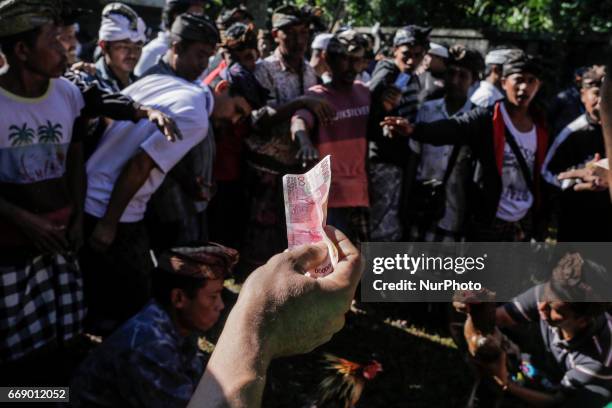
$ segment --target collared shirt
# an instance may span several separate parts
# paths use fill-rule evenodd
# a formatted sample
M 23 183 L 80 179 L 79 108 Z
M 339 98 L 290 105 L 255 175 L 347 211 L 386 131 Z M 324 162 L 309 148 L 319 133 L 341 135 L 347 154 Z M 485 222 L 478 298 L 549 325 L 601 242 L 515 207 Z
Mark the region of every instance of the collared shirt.
M 563 339 L 559 329 L 551 326 L 545 321 L 540 319 L 537 304 L 542 297 L 544 285 L 538 285 L 520 295 L 504 306 L 508 313 L 516 323 L 539 322 L 543 342 L 546 349 L 556 362 L 561 380 L 560 384 L 564 392 L 570 393 L 577 390 L 586 389 L 594 393 L 608 398 L 612 397 L 612 317 L 609 313 L 605 313 L 595 318 L 585 331 L 569 341 Z
M 284 63 L 278 47 L 273 54 L 257 64 L 254 75 L 261 85 L 269 91 L 268 105 L 273 108 L 277 108 L 303 95 L 311 87 L 317 84 L 317 77 L 313 68 L 304 59 L 301 73 L 296 72 Z M 274 169 L 280 172 L 297 164 L 295 157 L 297 150 L 296 145 L 291 141 L 290 130 L 290 119 L 270 129 L 270 134 L 260 135 L 254 135 L 246 140 L 251 152 L 261 159 L 261 163 L 263 167 Z
M 438 222 L 438 227 L 451 232 L 459 232 L 465 218 L 466 202 L 465 192 L 467 179 L 469 178 L 471 169 L 471 152 L 468 146 L 462 146 L 460 150 L 446 186 L 446 209 L 444 217 Z M 443 181 L 454 146 L 450 145 L 435 146 L 430 144 L 421 143 L 411 139 L 409 143 L 412 150 L 421 155 L 421 157 L 417 171 L 417 180 L 422 182 L 428 180 L 435 179 Z M 444 97 L 424 103 L 418 113 L 416 123 L 428 123 L 449 118 Z M 473 106 L 468 99 L 463 107 L 452 116 L 460 115 L 471 110 Z
M 160 305 L 153 301 L 127 322 L 89 355 L 79 368 L 71 386 L 71 402 L 74 407 L 88 406 L 107 407 L 185 407 L 190 399 L 204 371 L 205 366 L 204 355 L 198 348 L 198 338 L 196 333 L 184 337 L 180 335 L 169 315 Z
M 134 73 L 138 76 L 142 76 L 148 69 L 156 64 L 161 56 L 162 56 L 168 51 L 170 44 L 170 37 L 168 31 L 160 31 L 155 39 L 154 39 L 144 46 L 139 61 L 134 70 Z
M 489 82 L 484 80 L 480 82 L 480 85 L 472 95 L 470 99 L 473 104 L 482 107 L 489 107 L 494 105 L 496 101 L 502 100 L 504 96 L 499 89 Z
M 96 73 L 95 77 L 98 81 L 103 86 L 111 93 L 117 93 L 121 91 L 126 86 L 123 86 L 120 80 L 116 76 L 111 69 L 107 64 L 103 56 L 97 61 L 95 65 L 96 69 Z M 136 81 L 138 79 L 132 72 L 129 76 L 129 85 Z

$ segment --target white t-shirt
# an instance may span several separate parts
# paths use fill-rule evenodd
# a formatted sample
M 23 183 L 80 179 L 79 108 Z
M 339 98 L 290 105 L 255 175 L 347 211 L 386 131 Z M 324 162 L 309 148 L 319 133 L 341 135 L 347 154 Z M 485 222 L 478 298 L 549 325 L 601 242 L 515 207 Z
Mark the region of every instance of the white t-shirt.
M 497 213 L 497 217 L 505 221 L 512 222 L 521 220 L 527 213 L 533 204 L 534 199 L 521 170 L 519 163 L 507 141 L 504 146 L 504 153 L 502 171 L 502 192 Z M 504 104 L 501 104 L 501 110 L 504 122 L 509 131 L 516 141 L 526 162 L 531 174 L 533 181 L 533 173 L 537 143 L 537 136 L 535 124 L 529 132 L 519 132 L 514 126 L 509 116 Z
M 137 102 L 163 111 L 175 120 L 184 138 L 173 143 L 168 141 L 155 125 L 146 120 L 142 120 L 137 123 L 123 121 L 113 122 L 105 131 L 96 150 L 87 163 L 88 187 L 84 210 L 89 214 L 99 218 L 104 215 L 115 183 L 127 162 L 142 148 L 158 166 L 151 171 L 148 179 L 127 206 L 120 220 L 122 222 L 137 222 L 143 219 L 147 204 L 151 196 L 161 184 L 167 172 L 198 143 L 205 139 L 209 125 L 209 117 L 213 109 L 214 99 L 208 87 L 201 87 L 177 77 L 166 75 L 150 75 L 125 88 L 123 93 L 130 96 Z
M 505 97 L 500 90 L 492 84 L 485 80 L 480 82 L 480 86 L 476 89 L 470 98 L 471 101 L 474 105 L 482 107 L 489 107 L 494 105 L 497 101 L 501 100 Z
M 50 79 L 48 90 L 39 98 L 23 98 L 0 87 L 0 183 L 28 184 L 62 177 L 65 172 L 66 157 L 73 133 L 73 126 L 84 105 L 82 94 L 77 87 L 64 78 Z

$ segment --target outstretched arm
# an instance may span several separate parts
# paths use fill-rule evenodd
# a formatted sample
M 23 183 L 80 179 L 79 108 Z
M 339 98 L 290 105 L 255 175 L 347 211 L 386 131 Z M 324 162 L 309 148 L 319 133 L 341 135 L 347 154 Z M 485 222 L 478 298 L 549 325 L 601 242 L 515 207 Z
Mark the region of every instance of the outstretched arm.
M 304 245 L 272 257 L 265 265 L 254 272 L 245 283 L 236 304 L 229 317 L 202 379 L 188 407 L 224 408 L 260 407 L 269 362 L 275 358 L 308 352 L 329 340 L 344 324 L 344 315 L 348 310 L 361 275 L 362 264 L 359 252 L 340 231 L 327 226 L 327 234 L 339 250 L 339 262 L 331 274 L 317 280 L 303 274 L 325 261 L 328 251 L 325 244 Z

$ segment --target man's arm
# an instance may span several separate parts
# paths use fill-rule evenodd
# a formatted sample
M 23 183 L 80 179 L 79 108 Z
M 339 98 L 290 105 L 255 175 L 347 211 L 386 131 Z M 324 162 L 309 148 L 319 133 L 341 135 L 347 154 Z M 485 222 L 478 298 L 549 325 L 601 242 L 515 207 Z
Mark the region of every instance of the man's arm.
M 301 96 L 289 102 L 276 108 L 267 107 L 266 113 L 262 115 L 256 122 L 256 127 L 263 131 L 269 130 L 272 127 L 287 121 L 291 119 L 292 115 L 300 109 L 306 109 L 316 116 L 318 121 L 323 124 L 329 123 L 335 117 L 335 111 L 328 102 L 322 99 L 310 96 Z
M 82 111 L 82 116 L 90 118 L 95 118 L 100 116 L 107 117 L 114 120 L 128 120 L 136 122 L 142 119 L 147 119 L 156 125 L 169 141 L 173 141 L 183 138 L 176 124 L 171 118 L 160 111 L 141 105 L 128 96 L 120 93 L 112 93 L 103 88 L 96 79 L 87 79 L 78 72 L 69 69 L 63 76 L 78 87 L 84 99 L 85 105 Z
M 562 403 L 565 399 L 564 393 L 558 392 L 554 394 L 550 394 L 543 392 L 529 389 L 512 382 L 509 382 L 507 392 L 524 401 L 534 407 L 555 407 Z
M 152 158 L 142 150 L 139 151 L 126 165 L 123 169 L 114 185 L 105 215 L 99 221 L 94 230 L 90 239 L 90 244 L 95 250 L 104 251 L 111 245 L 115 237 L 117 225 L 122 215 L 130 201 L 147 180 L 151 171 L 157 166 Z
M 418 141 L 434 145 L 453 145 L 458 144 L 462 145 L 475 143 L 475 139 L 482 135 L 488 128 L 486 125 L 487 120 L 492 120 L 486 108 L 477 108 L 466 113 L 444 120 L 427 123 L 420 123 L 415 125 L 414 132 L 411 137 Z M 485 135 L 489 137 L 492 135 Z
M 471 145 L 478 144 L 483 137 L 489 137 L 490 129 L 488 121 L 492 120 L 486 108 L 476 108 L 476 109 L 454 117 L 433 122 L 412 124 L 406 118 L 395 116 L 391 116 L 385 117 L 383 121 L 379 123 L 379 126 L 389 128 L 389 136 L 394 138 L 409 137 L 417 141 L 437 146 L 442 145 Z
M 292 118 L 291 125 L 291 135 L 293 141 L 297 141 L 299 145 L 299 149 L 296 155 L 296 159 L 301 160 L 303 167 L 307 167 L 308 163 L 317 160 L 319 156 L 317 149 L 313 146 L 310 135 L 313 127 L 308 125 L 313 123 L 314 117 L 307 111 L 300 111 Z M 304 118 L 309 116 L 308 121 Z
M 269 362 L 275 358 L 308 352 L 329 340 L 344 324 L 344 315 L 348 310 L 361 276 L 362 264 L 359 252 L 342 232 L 326 226 L 327 234 L 339 251 L 339 261 L 332 274 L 316 280 L 302 274 L 324 262 L 328 252 L 326 244 L 304 245 L 275 256 L 250 276 L 244 284 L 236 304 L 231 312 L 205 372 L 188 407 L 224 408 L 260 407 Z
M 506 353 L 502 353 L 496 362 L 488 363 L 479 363 L 479 367 L 483 374 L 491 376 L 494 380 L 506 393 L 510 394 L 534 407 L 555 407 L 565 401 L 565 395 L 560 391 L 554 394 L 528 389 L 512 381 L 509 376 L 507 366 L 507 357 Z

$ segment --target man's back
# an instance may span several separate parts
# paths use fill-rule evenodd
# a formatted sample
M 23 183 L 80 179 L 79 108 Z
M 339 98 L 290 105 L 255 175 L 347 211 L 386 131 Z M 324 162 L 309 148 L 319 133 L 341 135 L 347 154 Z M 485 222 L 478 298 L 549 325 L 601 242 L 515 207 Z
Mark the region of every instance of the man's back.
M 154 124 L 143 120 L 137 123 L 127 122 L 114 122 L 107 128 L 95 152 L 87 162 L 88 188 L 85 209 L 88 214 L 98 217 L 102 217 L 108 203 L 114 184 L 126 163 L 141 149 L 149 155 L 157 166 L 151 173 L 149 179 L 133 198 L 121 218 L 121 222 L 135 222 L 141 220 L 151 194 L 158 188 L 166 174 L 190 149 L 205 138 L 208 131 L 209 121 L 208 117 L 213 108 L 213 98 L 211 93 L 207 90 L 177 77 L 166 75 L 151 75 L 142 79 L 124 90 L 125 94 L 131 96 L 135 101 L 160 110 L 174 118 L 183 136 L 182 140 L 170 144 Z

